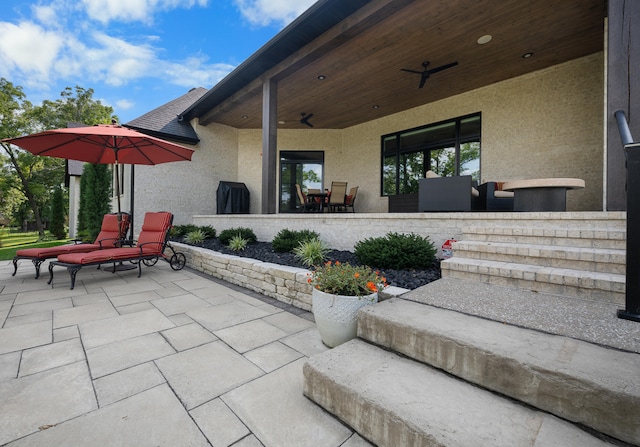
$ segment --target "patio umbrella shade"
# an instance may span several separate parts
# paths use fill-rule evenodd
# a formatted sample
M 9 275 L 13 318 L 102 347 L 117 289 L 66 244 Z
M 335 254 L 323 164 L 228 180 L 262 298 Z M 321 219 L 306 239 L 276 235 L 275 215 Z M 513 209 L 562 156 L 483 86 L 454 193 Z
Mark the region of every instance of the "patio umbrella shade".
M 120 190 L 118 170 L 118 164 L 145 165 L 151 165 L 179 161 L 190 161 L 194 151 L 190 149 L 116 124 L 55 129 L 15 138 L 1 140 L 18 146 L 36 155 L 47 156 L 82 161 L 95 164 L 114 164 L 116 171 L 116 191 L 119 216 L 121 211 L 120 202 Z
M 114 164 L 119 163 L 128 164 L 151 165 L 177 161 L 190 160 L 193 153 L 191 149 L 117 125 L 97 125 L 85 127 L 54 129 L 21 137 L 2 140 L 20 147 L 34 154 L 82 161 L 97 164 Z

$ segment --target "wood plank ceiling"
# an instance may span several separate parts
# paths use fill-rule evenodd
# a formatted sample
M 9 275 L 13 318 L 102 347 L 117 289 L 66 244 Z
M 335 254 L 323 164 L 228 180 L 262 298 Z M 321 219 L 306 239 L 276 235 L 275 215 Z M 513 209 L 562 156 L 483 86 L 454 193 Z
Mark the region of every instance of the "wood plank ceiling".
M 310 129 L 300 122 L 302 113 L 313 114 L 309 121 L 316 128 L 341 129 L 461 93 L 603 50 L 606 0 L 374 0 L 301 50 L 295 53 L 200 118 L 202 124 L 217 122 L 237 128 L 262 128 L 262 81 L 270 77 L 278 81 L 278 128 Z M 421 71 L 426 60 L 431 68 L 457 61 L 458 65 L 430 76 L 423 89 L 419 89 L 420 75 L 400 70 L 404 68 Z M 491 41 L 481 46 L 477 41 L 483 35 L 492 35 Z M 603 70 L 603 66 L 593 66 L 594 73 Z M 525 53 L 532 53 L 531 57 L 524 58 Z

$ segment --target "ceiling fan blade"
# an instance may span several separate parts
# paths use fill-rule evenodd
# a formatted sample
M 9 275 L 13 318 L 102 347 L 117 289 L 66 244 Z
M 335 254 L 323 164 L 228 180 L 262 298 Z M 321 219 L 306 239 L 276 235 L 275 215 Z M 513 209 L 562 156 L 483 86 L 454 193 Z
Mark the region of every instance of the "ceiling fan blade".
M 439 72 L 452 67 L 458 65 L 458 61 L 451 63 L 429 70 L 426 71 L 431 74 Z
M 406 69 L 402 68 L 401 71 L 409 72 L 411 73 L 422 74 L 423 72 L 424 71 L 419 71 L 408 69 Z
M 313 126 L 308 120 L 314 115 L 312 114 L 301 113 L 302 117 L 300 120 L 300 124 L 302 124 L 306 125 L 310 127 L 314 127 Z
M 422 77 L 421 78 L 419 86 L 420 89 L 423 88 L 426 82 L 426 81 L 429 77 L 429 73 L 425 72 L 424 72 Z

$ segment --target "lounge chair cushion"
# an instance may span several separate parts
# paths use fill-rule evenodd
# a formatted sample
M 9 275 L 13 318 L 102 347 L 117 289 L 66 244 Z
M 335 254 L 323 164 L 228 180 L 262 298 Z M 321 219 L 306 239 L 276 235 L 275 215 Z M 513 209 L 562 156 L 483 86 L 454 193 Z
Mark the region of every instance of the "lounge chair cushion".
M 164 243 L 166 236 L 166 232 L 170 225 L 172 217 L 171 213 L 165 212 L 146 212 L 141 232 L 137 242 L 137 246 L 143 246 L 143 251 L 159 251 Z
M 120 234 L 123 234 L 128 227 L 129 221 L 129 214 L 122 214 L 122 219 L 121 223 L 122 231 L 119 231 L 118 218 L 116 214 L 106 214 L 103 219 L 101 230 L 93 244 L 73 244 L 50 247 L 22 249 L 16 252 L 17 257 L 46 259 L 56 257 L 62 254 L 93 251 L 103 248 L 113 248 L 121 238 Z
M 84 246 L 84 244 L 80 244 L 78 245 L 65 245 L 53 247 L 36 248 L 22 249 L 17 251 L 16 255 L 20 257 L 35 258 L 44 258 L 55 257 L 61 254 L 68 253 L 68 248 L 76 246 Z

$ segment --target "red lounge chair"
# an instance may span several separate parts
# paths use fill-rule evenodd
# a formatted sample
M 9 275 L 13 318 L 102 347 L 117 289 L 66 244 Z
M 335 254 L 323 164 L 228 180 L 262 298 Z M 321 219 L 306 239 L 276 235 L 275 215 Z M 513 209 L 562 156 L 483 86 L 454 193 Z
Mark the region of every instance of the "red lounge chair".
M 168 238 L 172 225 L 173 215 L 168 212 L 147 212 L 145 216 L 141 231 L 135 247 L 112 248 L 85 253 L 72 253 L 59 255 L 57 260 L 50 262 L 49 269 L 50 278 L 47 284 L 52 284 L 53 278 L 53 267 L 57 265 L 66 267 L 71 277 L 71 289 L 74 288 L 76 274 L 82 267 L 110 263 L 114 264 L 114 273 L 116 262 L 131 261 L 138 265 L 138 277 L 141 277 L 141 266 L 143 262 L 147 265 L 153 265 L 160 258 L 166 259 L 174 270 L 179 270 L 184 266 L 186 259 L 184 254 L 175 252 L 168 244 Z M 168 260 L 163 253 L 168 246 L 174 254 Z
M 40 272 L 40 265 L 47 259 L 55 258 L 62 254 L 90 252 L 106 248 L 113 248 L 121 245 L 122 240 L 126 237 L 130 221 L 130 215 L 127 213 L 121 213 L 121 217 L 120 228 L 118 224 L 118 215 L 114 213 L 112 214 L 106 214 L 103 219 L 101 230 L 94 243 L 73 244 L 42 248 L 33 248 L 18 250 L 13 260 L 14 270 L 12 276 L 16 276 L 18 265 L 18 259 L 30 259 L 34 264 L 36 271 L 36 279 L 38 279 Z

